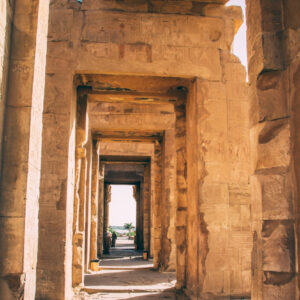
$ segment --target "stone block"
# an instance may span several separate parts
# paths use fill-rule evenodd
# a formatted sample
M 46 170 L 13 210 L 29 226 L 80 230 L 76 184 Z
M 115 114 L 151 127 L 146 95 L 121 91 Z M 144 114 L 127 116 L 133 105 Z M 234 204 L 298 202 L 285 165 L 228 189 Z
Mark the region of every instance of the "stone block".
M 70 70 L 74 69 L 74 55 L 73 46 L 72 42 L 66 41 L 48 42 L 48 43 L 48 48 L 47 63 L 46 72 L 49 74 L 55 73 L 60 74 L 65 74 L 66 78 L 67 77 L 73 72 Z
M 228 232 L 224 231 L 223 231 L 221 235 L 220 231 L 216 230 L 210 230 L 208 240 L 208 245 L 209 249 L 213 249 L 216 252 L 220 253 L 224 253 L 228 249 L 229 252 L 230 250 L 228 247 L 229 243 L 228 242 Z
M 138 44 L 135 46 L 126 45 L 122 46 L 115 44 L 85 42 L 80 44 L 79 55 L 82 59 L 78 62 L 76 69 L 89 70 L 96 73 L 101 68 L 102 72 L 107 72 L 145 74 L 171 76 L 197 76 L 204 79 L 217 80 L 221 80 L 221 69 L 220 60 L 217 49 L 211 48 L 195 48 L 179 47 L 155 44 L 151 48 L 147 46 L 138 47 Z M 134 54 L 130 53 L 130 49 L 134 49 Z M 127 59 L 127 55 L 131 56 L 131 60 Z M 93 61 L 93 66 L 90 65 L 90 61 Z M 53 63 L 59 63 L 54 60 Z M 173 61 L 177 61 L 176 65 Z
M 293 221 L 285 220 L 280 221 L 276 220 L 264 220 L 262 229 L 263 247 L 263 270 L 270 272 L 278 272 L 293 273 L 295 270 L 295 249 L 294 230 L 294 226 Z
M 67 158 L 68 154 L 69 129 L 69 115 L 57 114 L 44 114 L 43 119 L 43 125 L 44 129 L 43 134 L 43 151 L 44 155 L 46 155 L 45 159 L 48 160 L 54 157 Z
M 90 115 L 90 126 L 91 130 L 97 130 L 99 127 L 103 130 L 110 130 L 113 128 L 119 130 L 135 130 L 137 127 L 140 130 L 148 130 L 161 131 L 167 129 L 174 128 L 175 119 L 175 115 L 164 115 L 163 117 L 160 115 L 154 116 L 156 115 L 151 113 L 131 114 L 123 114 L 118 115 L 112 114 L 102 116 L 95 113 Z
M 243 185 L 245 186 L 239 185 L 230 185 L 229 188 L 229 201 L 230 205 L 233 204 L 250 204 L 251 199 L 251 195 L 249 187 L 249 185 Z
M 238 63 L 226 63 L 224 66 L 224 77 L 225 81 L 230 81 L 234 82 L 245 83 L 246 81 L 246 72 L 245 68 L 242 64 Z
M 167 14 L 169 15 L 157 14 L 132 14 L 116 12 L 106 12 L 94 10 L 85 12 L 85 21 L 81 37 L 83 41 L 106 43 L 129 44 L 140 44 L 172 46 L 199 47 L 213 47 L 218 48 L 223 42 L 222 31 L 223 33 L 224 23 L 222 19 L 214 18 L 201 18 L 194 16 L 186 16 Z M 201 34 L 201 39 L 197 38 Z M 214 34 L 218 31 L 218 35 Z
M 66 114 L 70 113 L 73 89 L 72 85 L 67 86 L 66 81 L 72 82 L 72 76 L 66 77 L 66 74 L 46 74 L 45 98 L 44 109 L 44 113 L 49 113 Z
M 230 162 L 228 165 L 228 173 L 227 182 L 229 182 L 231 184 L 239 184 L 244 186 L 248 184 L 249 184 L 249 175 L 250 177 L 249 170 L 249 162 L 247 161 L 243 161 L 239 162 Z
M 21 217 L 25 215 L 25 203 L 26 195 L 27 181 L 28 163 L 20 163 L 16 164 L 4 165 L 3 170 L 4 178 L 2 182 L 1 195 L 2 196 L 0 204 L 0 216 L 10 216 Z
M 32 105 L 32 93 L 33 67 L 33 62 L 30 60 L 12 60 L 10 64 L 10 71 L 9 73 L 10 79 L 14 84 L 13 88 L 9 88 L 7 92 L 7 103 L 12 106 L 20 106 L 18 107 L 26 106 L 28 107 Z M 28 87 L 26 89 L 22 88 L 24 86 Z
M 248 60 L 249 70 L 249 75 L 250 83 L 255 82 L 258 75 L 266 71 L 278 71 L 283 69 L 283 56 L 282 51 L 283 37 L 281 32 L 269 33 L 265 32 L 257 36 L 253 44 L 253 48 L 250 55 Z
M 251 229 L 250 209 L 250 205 L 239 205 L 235 204 L 229 206 L 229 220 L 230 230 L 235 231 L 250 231 Z
M 223 203 L 224 204 L 228 204 L 229 200 L 228 186 L 227 184 L 217 183 L 213 183 L 205 182 L 202 186 L 201 194 L 201 198 L 203 202 L 203 203 L 210 204 L 219 204 Z
M 229 216 L 229 205 L 227 204 L 210 205 L 206 204 L 202 204 L 201 207 L 201 211 L 203 212 L 205 221 L 206 222 L 208 231 L 220 231 L 227 230 L 228 226 Z
M 290 176 L 286 175 L 257 175 L 257 178 L 260 185 L 262 204 L 262 213 L 263 219 L 281 220 L 288 219 L 292 218 L 293 214 L 293 202 L 291 181 Z
M 73 10 L 71 9 L 52 9 L 50 15 L 49 25 L 48 38 L 51 41 L 70 41 L 71 39 L 71 34 L 73 26 Z
M 82 9 L 85 10 L 112 10 L 136 12 L 147 12 L 148 8 L 148 4 L 147 1 L 143 0 L 134 0 L 116 1 L 118 0 L 108 1 L 88 0 L 89 1 L 84 1 L 82 4 Z
M 187 211 L 185 210 L 177 210 L 176 221 L 176 226 L 186 226 L 187 215 Z
M 206 292 L 221 293 L 224 289 L 224 276 L 223 271 L 219 270 L 220 271 L 215 270 L 214 271 L 210 271 L 206 274 L 203 286 L 203 290 L 204 294 Z
M 228 253 L 225 249 L 225 252 L 221 253 L 220 254 L 218 250 L 216 254 L 214 251 L 214 249 L 211 249 L 208 254 L 207 258 L 206 259 L 206 269 L 208 273 L 212 272 L 217 270 L 221 272 L 222 271 L 229 270 L 231 266 L 230 265 L 230 257 L 231 253 Z
M 227 100 L 228 112 L 228 126 L 230 129 L 229 135 L 233 129 L 234 131 L 234 127 L 236 127 L 248 129 L 249 127 L 248 119 L 249 107 L 249 102 L 247 101 L 241 101 Z M 247 138 L 244 139 L 247 140 Z
M 249 90 L 249 99 L 248 97 L 249 103 L 249 110 L 248 114 L 249 126 L 251 128 L 259 123 L 259 106 L 258 102 L 257 91 L 256 89 L 253 83 L 253 85 L 250 85 Z
M 201 89 L 203 93 L 203 97 L 208 100 L 221 101 L 221 102 L 226 99 L 226 86 L 223 82 L 219 81 L 202 81 L 200 85 L 201 85 Z
M 227 99 L 241 101 L 246 101 L 250 102 L 248 98 L 248 83 L 237 82 L 227 81 L 226 84 L 226 95 Z
M 283 284 L 276 284 L 278 283 L 271 284 L 269 283 L 263 284 L 262 289 L 262 296 L 264 300 L 285 299 L 296 299 L 296 279 L 294 278 Z M 284 274 L 279 273 L 277 277 L 283 277 L 284 280 Z
M 290 28 L 285 30 L 285 38 L 284 36 L 285 42 L 285 49 L 288 63 L 289 62 L 290 62 L 296 57 L 300 50 L 300 42 L 299 44 L 300 36 L 300 29 L 290 29 Z
M 249 295 L 250 297 L 251 291 L 252 277 L 251 270 L 246 270 L 248 271 L 242 271 L 242 294 L 247 296 Z M 249 265 L 250 267 L 250 264 Z
M 235 231 L 233 232 L 229 232 L 229 247 L 234 248 L 242 248 L 251 249 L 252 247 L 252 235 L 251 231 Z
M 224 162 L 220 161 L 221 162 L 208 161 L 210 162 L 206 162 L 205 165 L 207 175 L 205 178 L 205 182 L 210 183 L 228 183 L 229 173 L 229 167 L 228 162 Z
M 231 270 L 230 273 L 230 293 L 233 294 L 240 293 L 242 289 L 242 272 L 239 270 Z
M 289 167 L 291 159 L 291 135 L 290 126 L 286 120 L 277 120 L 279 121 L 267 122 L 265 123 L 261 130 L 258 138 L 259 140 L 257 147 L 256 161 L 253 162 L 256 163 L 256 170 L 265 170 L 273 168 L 282 168 L 286 169 Z
M 258 104 L 259 116 L 259 121 L 266 120 L 274 120 L 286 117 L 288 114 L 287 109 L 286 96 L 284 77 L 283 78 L 284 73 L 276 71 L 274 72 L 268 72 L 261 74 L 258 78 L 256 83 Z
M 149 10 L 156 13 L 160 13 L 181 14 L 191 14 L 194 7 L 193 3 L 190 1 L 167 1 L 155 0 L 151 0 Z
M 282 28 L 282 22 L 283 18 L 282 13 L 282 4 L 280 0 L 265 0 L 261 1 L 261 18 L 262 16 L 261 30 L 264 32 L 276 32 L 281 30 Z
M 216 137 L 221 138 L 227 134 L 227 105 L 225 101 L 208 100 L 210 101 L 204 101 L 204 107 L 205 108 L 199 107 L 199 111 L 201 109 L 205 109 L 206 112 L 208 116 L 203 122 L 201 122 L 200 128 L 202 133 L 204 137 L 204 139 L 211 139 L 212 137 Z
M 24 242 L 24 217 L 0 217 L 0 229 L 1 227 L 0 236 L 0 264 L 1 274 L 19 274 L 23 273 L 23 264 Z M 32 236 L 33 239 L 38 237 Z

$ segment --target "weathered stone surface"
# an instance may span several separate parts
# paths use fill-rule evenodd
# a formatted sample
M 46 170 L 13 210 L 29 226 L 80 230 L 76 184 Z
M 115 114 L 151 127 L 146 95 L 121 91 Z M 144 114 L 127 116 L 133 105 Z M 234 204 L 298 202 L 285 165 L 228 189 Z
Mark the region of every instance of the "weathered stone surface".
M 36 11 L 42 1 L 16 2 L 13 39 L 2 44 L 3 26 L 0 20 L 0 64 L 2 68 L 3 49 L 12 42 L 3 162 L 2 197 L 0 216 L 23 222 L 28 229 L 25 238 L 26 250 L 22 244 L 24 233 L 22 225 L 3 226 L 5 232 L 17 240 L 15 248 L 27 258 L 17 257 L 12 283 L 25 271 L 29 299 L 72 299 L 72 262 L 73 264 L 73 286 L 78 288 L 91 259 L 102 253 L 103 232 L 108 226 L 109 186 L 105 180 L 108 176 L 101 166 L 99 183 L 97 167 L 91 164 L 91 143 L 94 138 L 101 142 L 100 156 L 147 161 L 139 188 L 141 205 L 138 211 L 140 241 L 153 258 L 155 268 L 177 271 L 177 288 L 184 288 L 191 299 L 246 297 L 250 295 L 250 255 L 253 239 L 257 259 L 253 259 L 253 299 L 275 299 L 294 298 L 295 247 L 295 234 L 292 222 L 295 218 L 293 205 L 298 171 L 298 73 L 296 58 L 299 50 L 297 20 L 286 6 L 289 2 L 248 0 L 248 31 L 250 94 L 245 80 L 245 71 L 236 58 L 229 52 L 234 34 L 241 22 L 240 9 L 222 6 L 225 0 L 187 1 L 132 0 L 118 1 L 103 1 L 87 0 L 83 2 L 54 0 L 51 4 L 48 38 L 46 86 L 44 90 L 45 45 L 47 24 L 46 13 Z M 11 267 L 13 251 L 7 252 L 1 228 L 5 267 Z M 76 96 L 82 96 L 88 103 L 88 111 L 80 117 L 80 102 Z M 147 104 L 147 92 L 161 100 Z M 162 103 L 161 98 L 175 96 L 176 102 Z M 249 149 L 249 127 L 251 131 L 251 155 Z M 37 226 L 39 226 L 39 245 L 37 250 Z M 39 15 L 42 29 L 35 24 Z M 252 185 L 249 189 L 251 159 Z M 118 172 L 121 179 L 130 173 Z M 296 216 L 296 233 L 300 230 Z M 140 93 L 136 98 L 129 93 Z M 36 259 L 38 271 L 35 279 Z
M 262 170 L 272 168 L 286 168 L 290 165 L 291 155 L 291 151 L 290 146 L 291 137 L 290 126 L 286 120 L 279 120 L 277 121 L 271 122 L 264 125 L 260 132 L 259 137 L 259 142 L 257 148 L 257 153 L 256 170 Z
M 293 221 L 277 221 L 267 220 L 269 221 L 264 221 L 262 230 L 263 240 L 263 270 L 266 271 L 278 272 L 293 273 L 295 265 L 295 255 L 294 234 Z

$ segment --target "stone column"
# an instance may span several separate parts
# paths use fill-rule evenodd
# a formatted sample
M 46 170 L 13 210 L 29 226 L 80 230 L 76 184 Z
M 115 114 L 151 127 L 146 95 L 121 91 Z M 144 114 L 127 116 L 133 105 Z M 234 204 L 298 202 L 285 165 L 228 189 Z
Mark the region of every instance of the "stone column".
M 161 174 L 162 170 L 161 153 L 161 145 L 158 141 L 155 143 L 154 158 L 154 170 L 155 180 L 153 208 L 152 218 L 153 222 L 153 259 L 154 269 L 158 269 L 160 265 L 161 238 L 161 220 L 160 216 L 161 210 L 161 201 L 162 197 L 161 192 L 162 189 L 161 184 Z
M 142 214 L 141 216 L 142 204 L 141 185 L 139 184 L 133 186 L 133 196 L 136 202 L 136 237 L 137 249 L 143 249 L 143 243 L 142 234 L 143 230 L 142 225 Z
M 109 227 L 109 204 L 111 200 L 111 185 L 107 184 L 105 184 L 104 187 L 104 222 L 103 230 L 104 234 L 108 231 Z
M 177 155 L 176 176 L 176 197 L 177 201 L 176 214 L 176 256 L 177 264 L 176 268 L 177 278 L 176 286 L 179 290 L 185 286 L 186 264 L 186 250 L 187 246 L 186 241 L 186 233 L 187 211 L 187 171 L 186 148 L 186 108 L 185 110 L 186 102 L 186 93 L 184 92 L 177 100 L 175 104 L 176 120 L 176 151 Z
M 15 0 L 14 9 L 9 70 L 8 71 L 7 91 L 3 139 L 4 143 L 2 157 L 0 216 L 0 299 L 18 299 L 23 290 L 25 299 L 35 299 L 36 273 L 38 238 L 38 220 L 40 185 L 42 132 L 42 118 L 44 99 L 45 75 L 49 5 L 49 1 L 27 0 Z M 3 5 L 9 2 L 1 1 Z
M 91 227 L 91 195 L 92 173 L 92 159 L 93 151 L 92 147 L 93 147 L 91 138 L 91 134 L 89 131 L 88 138 L 88 139 L 86 147 L 87 154 L 86 158 L 87 170 L 86 191 L 86 204 L 85 210 L 86 214 L 85 219 L 85 247 L 84 245 L 85 253 L 85 269 L 84 267 L 85 273 L 88 269 L 90 264 L 90 249 Z
M 186 107 L 186 125 L 187 169 L 187 195 L 188 199 L 187 214 L 187 233 L 186 242 L 187 246 L 186 265 L 186 289 L 190 297 L 199 297 L 202 290 L 205 276 L 205 263 L 208 252 L 208 235 L 203 212 L 201 212 L 201 204 L 200 193 L 203 182 L 203 178 L 206 176 L 203 158 L 203 153 L 204 149 L 201 145 L 200 125 L 204 118 L 200 118 L 200 111 L 204 112 L 203 107 L 203 98 L 200 87 L 200 80 L 196 79 L 191 88 L 188 95 Z
M 8 72 L 10 55 L 11 35 L 12 26 L 13 18 L 13 1 L 4 0 L 6 1 L 2 1 L 2 4 L 0 12 L 0 157 L 2 157 L 2 142 L 3 132 L 4 118 L 6 98 L 6 94 L 8 86 Z M 0 169 L 1 171 L 2 161 L 0 161 Z
M 292 163 L 292 148 L 291 113 L 290 97 L 291 85 L 286 85 L 290 72 L 284 47 L 284 26 L 282 22 L 287 13 L 282 11 L 284 1 L 247 0 L 247 28 L 249 74 L 251 113 L 250 121 L 251 131 L 252 171 L 251 181 L 252 187 L 252 221 L 253 241 L 252 264 L 252 284 L 251 299 L 296 299 L 295 236 L 294 227 L 295 221 L 294 206 L 295 187 Z
M 160 210 L 161 224 L 161 266 L 160 266 L 162 270 L 175 271 L 176 269 L 176 251 L 175 230 L 175 226 L 176 208 L 177 206 L 175 194 L 176 182 L 176 159 L 175 136 L 175 129 L 170 129 L 165 131 L 163 144 L 162 159 L 162 170 L 163 174 L 162 181 L 162 198 Z
M 147 251 L 149 254 L 150 248 L 150 191 L 151 185 L 150 170 L 150 166 L 148 163 L 146 166 L 145 164 L 144 175 L 144 179 L 143 200 L 143 229 L 143 237 L 144 251 Z
M 98 209 L 99 195 L 99 163 L 100 147 L 100 143 L 95 141 L 93 141 L 93 145 L 92 168 L 92 174 L 91 207 L 91 227 L 90 250 L 90 260 L 97 259 L 97 241 L 98 217 L 99 207 Z
M 83 282 L 84 264 L 84 247 L 85 225 L 85 214 L 87 171 L 86 151 L 85 144 L 86 146 L 87 108 L 87 97 L 78 93 L 77 109 L 76 132 L 76 149 L 75 158 L 76 162 L 75 177 L 75 193 L 74 208 L 73 231 L 73 258 L 72 281 L 73 287 L 77 286 Z
M 102 257 L 103 247 L 103 236 L 104 228 L 103 230 L 104 222 L 104 166 L 101 162 L 100 164 L 99 171 L 99 183 L 98 202 L 98 238 L 97 236 L 98 251 L 97 253 L 98 257 Z

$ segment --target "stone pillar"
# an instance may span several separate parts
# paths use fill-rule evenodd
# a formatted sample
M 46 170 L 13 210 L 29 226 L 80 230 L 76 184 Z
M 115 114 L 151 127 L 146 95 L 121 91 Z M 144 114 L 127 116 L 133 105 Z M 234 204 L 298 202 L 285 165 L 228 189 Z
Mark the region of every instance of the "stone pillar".
M 175 226 L 176 208 L 177 206 L 175 194 L 176 182 L 176 159 L 175 136 L 175 129 L 170 129 L 165 131 L 163 144 L 162 159 L 162 170 L 163 174 L 162 181 L 162 198 L 160 210 L 161 224 L 161 263 L 160 267 L 162 270 L 175 271 L 176 269 L 176 251 L 175 230 Z
M 282 9 L 286 5 L 285 1 L 247 0 L 247 27 L 249 75 L 251 111 L 250 123 L 251 129 L 252 173 L 251 179 L 252 189 L 252 221 L 253 241 L 252 264 L 252 286 L 251 299 L 296 299 L 296 286 L 295 282 L 296 266 L 294 221 L 295 217 L 294 210 L 294 198 L 296 190 L 292 165 L 292 153 L 291 108 L 290 97 L 291 85 L 287 84 L 290 74 L 289 61 L 284 50 L 284 43 L 285 27 L 283 23 L 284 17 L 288 18 L 287 23 L 291 20 Z
M 97 259 L 97 239 L 98 231 L 97 233 L 98 227 L 98 214 L 99 210 L 98 206 L 99 198 L 99 162 L 100 148 L 100 144 L 99 142 L 93 141 L 93 145 L 92 166 L 92 174 L 91 207 L 91 227 L 90 250 L 90 260 Z
M 175 104 L 176 120 L 176 151 L 177 155 L 176 176 L 176 196 L 177 200 L 176 215 L 176 257 L 177 261 L 176 268 L 177 279 L 176 286 L 179 289 L 185 287 L 186 263 L 186 250 L 187 246 L 186 241 L 186 233 L 187 211 L 187 172 L 186 149 L 186 111 L 185 107 L 186 103 L 186 93 L 184 92 L 177 100 Z
M 4 119 L 5 107 L 6 99 L 8 72 L 9 65 L 11 37 L 11 33 L 13 18 L 13 7 L 14 1 L 3 0 L 1 5 L 0 14 L 0 157 L 2 157 L 2 142 Z M 2 161 L 0 161 L 0 169 L 1 171 Z
M 162 156 L 161 151 L 161 145 L 158 141 L 155 143 L 154 158 L 154 170 L 155 180 L 153 208 L 152 218 L 153 222 L 153 264 L 155 269 L 158 269 L 160 265 L 161 239 L 161 220 L 160 216 L 161 210 L 162 191 L 161 180 L 162 165 L 161 156 Z
M 86 191 L 86 206 L 85 210 L 86 214 L 85 219 L 85 247 L 84 245 L 85 253 L 85 269 L 84 267 L 85 273 L 88 269 L 90 264 L 90 249 L 91 227 L 91 195 L 92 173 L 92 159 L 93 151 L 92 146 L 93 148 L 90 131 L 89 133 L 86 148 L 87 153 L 86 158 L 87 170 Z
M 4 143 L 2 157 L 0 216 L 0 299 L 19 298 L 23 291 L 25 299 L 34 299 L 36 290 L 35 282 L 36 278 L 37 249 L 38 245 L 38 220 L 41 164 L 42 120 L 44 97 L 45 75 L 49 5 L 49 1 L 27 0 L 15 0 L 14 9 L 10 58 L 10 62 L 6 87 L 7 92 L 3 138 Z M 7 11 L 3 5 L 9 5 L 9 2 L 1 1 L 1 8 Z M 0 80 L 2 93 L 4 91 L 1 80 L 5 80 L 5 70 L 3 70 L 4 77 Z M 26 276 L 25 288 L 23 282 Z M 0 94 L 1 103 L 3 99 Z M 10 37 L 6 37 L 8 42 Z
M 142 206 L 143 208 L 142 201 L 143 201 L 141 191 L 141 184 L 138 184 L 133 186 L 133 196 L 136 202 L 136 237 L 137 249 L 139 250 L 143 249 L 143 239 L 142 234 L 143 230 L 142 225 L 143 216 L 141 210 L 142 212 Z
M 98 257 L 101 257 L 103 252 L 103 236 L 104 228 L 103 230 L 104 222 L 104 166 L 101 162 L 100 164 L 99 171 L 99 183 L 98 202 L 98 238 L 97 236 L 98 251 L 97 253 Z
M 87 173 L 86 148 L 85 149 L 86 141 L 87 113 L 87 97 L 78 93 L 77 109 L 76 132 L 76 149 L 75 158 L 76 162 L 75 177 L 75 193 L 74 208 L 73 231 L 73 259 L 72 282 L 73 288 L 79 285 L 83 282 L 84 264 L 84 259 L 85 253 L 84 249 L 85 227 L 85 213 Z
M 187 246 L 186 267 L 186 284 L 187 292 L 191 298 L 195 297 L 199 297 L 202 290 L 205 276 L 205 263 L 208 252 L 208 234 L 204 219 L 204 215 L 201 211 L 200 191 L 203 183 L 203 179 L 206 175 L 204 166 L 203 155 L 203 147 L 201 147 L 201 137 L 199 133 L 200 125 L 204 118 L 200 118 L 200 112 L 203 105 L 203 100 L 200 87 L 200 80 L 196 79 L 190 90 L 187 98 L 186 111 L 187 163 L 187 195 L 188 199 L 187 214 L 187 233 L 186 242 Z
M 104 214 L 103 221 L 104 219 L 103 232 L 104 234 L 108 231 L 109 227 L 109 204 L 111 200 L 111 185 L 107 184 L 105 184 L 104 187 Z
M 142 223 L 143 229 L 143 239 L 144 251 L 147 251 L 149 254 L 150 248 L 150 193 L 151 185 L 150 170 L 150 166 L 148 163 L 146 166 L 145 164 L 144 175 L 144 179 L 143 200 L 143 213 L 142 211 L 143 217 L 143 225 Z

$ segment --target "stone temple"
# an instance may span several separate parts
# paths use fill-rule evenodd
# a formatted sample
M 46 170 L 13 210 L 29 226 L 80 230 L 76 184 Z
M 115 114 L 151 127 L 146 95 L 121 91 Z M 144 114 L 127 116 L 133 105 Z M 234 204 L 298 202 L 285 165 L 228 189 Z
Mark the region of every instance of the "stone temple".
M 290 300 L 299 299 L 300 276 L 300 110 L 300 0 L 246 0 L 248 70 L 248 82 L 245 69 L 231 51 L 233 38 L 243 21 L 241 7 L 225 5 L 225 0 L 0 0 L 0 171 L 0 299 L 52 300 L 73 299 L 124 299 L 124 293 L 115 298 L 86 290 L 84 277 L 91 272 L 91 261 L 102 257 L 104 236 L 109 224 L 108 215 L 112 184 L 133 184 L 137 216 L 136 231 L 138 248 L 146 251 L 153 262 L 152 276 L 174 271 L 176 282 L 172 290 L 175 299 L 243 299 Z M 131 299 L 148 299 L 146 294 Z M 158 293 L 150 299 L 161 299 Z

